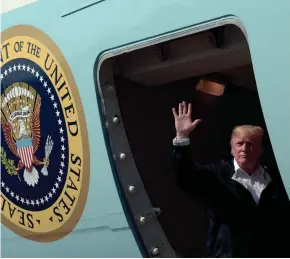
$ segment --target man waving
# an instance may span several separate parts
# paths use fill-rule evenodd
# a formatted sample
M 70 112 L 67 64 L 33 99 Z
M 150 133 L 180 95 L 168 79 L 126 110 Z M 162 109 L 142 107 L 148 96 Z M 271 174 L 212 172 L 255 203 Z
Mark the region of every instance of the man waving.
M 231 147 L 232 160 L 213 164 L 202 165 L 195 162 L 191 155 L 190 148 L 190 135 L 202 120 L 199 119 L 192 121 L 192 106 L 184 102 L 179 104 L 178 111 L 174 108 L 172 109 L 175 122 L 176 136 L 173 140 L 173 163 L 177 178 L 177 183 L 180 188 L 202 199 L 207 203 L 209 210 L 209 230 L 206 245 L 206 257 L 290 257 L 290 249 L 286 246 L 290 244 L 290 203 L 282 182 L 273 174 L 258 162 L 263 152 L 263 140 L 264 132 L 261 127 L 249 125 L 238 126 L 233 129 L 230 143 Z

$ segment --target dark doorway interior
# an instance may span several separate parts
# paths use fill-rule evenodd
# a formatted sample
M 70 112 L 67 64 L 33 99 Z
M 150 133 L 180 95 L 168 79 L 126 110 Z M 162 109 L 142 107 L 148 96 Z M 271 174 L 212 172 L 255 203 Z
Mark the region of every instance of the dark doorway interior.
M 241 124 L 253 124 L 262 126 L 266 130 L 265 124 L 257 92 L 246 88 L 230 84 L 226 85 L 224 96 L 217 97 L 194 90 L 199 78 L 191 78 L 164 85 L 147 86 L 119 77 L 115 81 L 119 103 L 125 128 L 129 142 L 138 170 L 153 206 L 161 208 L 162 212 L 159 218 L 161 224 L 172 246 L 181 257 L 202 257 L 206 228 L 205 205 L 177 188 L 175 184 L 171 162 L 172 140 L 175 136 L 174 122 L 171 109 L 183 100 L 193 104 L 193 118 L 202 118 L 202 122 L 191 137 L 191 145 L 195 159 L 203 164 L 231 156 L 229 143 L 231 131 L 234 126 Z M 264 159 L 269 167 L 277 168 L 268 135 L 266 134 Z

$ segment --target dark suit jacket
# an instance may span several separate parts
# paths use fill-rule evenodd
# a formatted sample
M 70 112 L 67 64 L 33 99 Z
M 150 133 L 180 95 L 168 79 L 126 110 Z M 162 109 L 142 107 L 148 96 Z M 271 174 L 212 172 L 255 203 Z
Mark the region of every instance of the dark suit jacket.
M 188 191 L 196 197 L 202 198 L 208 205 L 209 211 L 209 219 L 208 237 L 206 241 L 206 257 L 290 257 L 290 202 L 282 182 L 279 177 L 275 177 L 271 172 L 267 170 L 272 180 L 262 192 L 259 203 L 256 204 L 249 191 L 239 183 L 231 179 L 234 173 L 234 166 L 232 161 L 222 161 L 216 164 L 200 165 L 192 161 L 191 157 L 190 146 L 174 146 L 173 151 L 173 165 L 176 173 L 178 186 L 184 190 Z

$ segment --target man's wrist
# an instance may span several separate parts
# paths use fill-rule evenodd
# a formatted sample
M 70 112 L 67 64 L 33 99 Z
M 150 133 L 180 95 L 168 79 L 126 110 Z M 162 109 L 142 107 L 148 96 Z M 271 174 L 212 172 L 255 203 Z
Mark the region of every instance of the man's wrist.
M 178 140 L 183 139 L 188 139 L 189 137 L 190 136 L 179 134 L 177 134 L 175 138 Z
M 177 135 L 173 140 L 173 145 L 176 146 L 185 146 L 190 144 L 190 140 L 189 137 Z

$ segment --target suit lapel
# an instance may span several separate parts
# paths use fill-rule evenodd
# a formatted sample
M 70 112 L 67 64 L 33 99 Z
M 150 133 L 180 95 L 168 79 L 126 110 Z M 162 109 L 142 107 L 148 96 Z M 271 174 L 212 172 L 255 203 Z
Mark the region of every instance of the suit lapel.
M 233 176 L 235 172 L 233 161 L 233 159 L 226 163 L 228 164 L 227 171 L 228 172 L 226 181 L 229 187 L 231 193 L 235 196 L 237 200 L 242 201 L 247 201 L 251 203 L 255 206 L 257 206 L 250 192 L 240 183 L 232 179 Z

